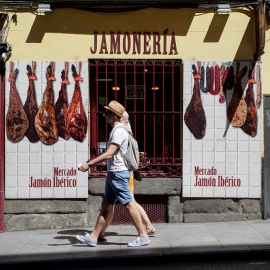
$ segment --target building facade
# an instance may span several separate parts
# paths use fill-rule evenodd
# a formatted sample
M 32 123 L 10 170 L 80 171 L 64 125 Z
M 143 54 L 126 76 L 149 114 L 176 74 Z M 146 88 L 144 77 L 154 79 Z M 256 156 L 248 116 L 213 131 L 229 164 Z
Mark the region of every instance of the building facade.
M 20 5 L 1 3 L 2 42 L 1 127 L 1 165 L 3 169 L 1 179 L 1 218 L 2 230 L 23 230 L 44 228 L 83 227 L 94 225 L 99 212 L 106 176 L 106 164 L 101 164 L 85 174 L 77 170 L 77 165 L 106 151 L 110 127 L 105 123 L 104 106 L 112 100 L 116 100 L 123 104 L 129 114 L 131 126 L 140 148 L 140 171 L 144 180 L 135 183 L 135 193 L 137 200 L 147 211 L 152 222 L 197 222 L 242 220 L 267 218 L 267 181 L 264 168 L 264 148 L 267 144 L 267 120 L 267 103 L 263 107 L 263 102 L 267 95 L 269 60 L 268 45 L 267 2 L 252 3 L 239 1 L 219 13 L 224 3 L 205 4 L 195 1 L 163 1 L 157 5 L 148 1 L 132 1 L 128 4 L 111 5 L 108 1 L 102 5 L 93 1 L 68 3 L 64 4 L 59 1 L 49 1 L 51 12 L 38 9 L 38 1 L 32 7 L 26 1 Z M 129 218 L 120 205 L 116 205 L 113 224 L 130 222 Z

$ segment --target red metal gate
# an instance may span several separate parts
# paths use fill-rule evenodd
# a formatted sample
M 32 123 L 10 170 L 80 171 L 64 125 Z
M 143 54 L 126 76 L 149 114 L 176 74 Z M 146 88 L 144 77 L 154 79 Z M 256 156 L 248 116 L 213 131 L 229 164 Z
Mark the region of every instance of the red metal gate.
M 167 221 L 167 196 L 165 195 L 137 195 L 136 193 L 136 200 L 143 208 L 147 214 L 148 217 L 151 223 L 166 223 Z M 128 212 L 123 205 L 121 205 L 118 201 L 115 205 L 114 211 L 114 215 L 113 219 L 111 223 L 112 225 L 123 224 L 129 224 L 133 223 Z
M 107 125 L 103 116 L 104 112 L 104 106 L 108 104 L 111 100 L 116 100 L 124 106 L 129 114 L 134 136 L 138 142 L 141 156 L 140 161 L 140 171 L 143 177 L 180 177 L 182 166 L 181 132 L 182 128 L 182 107 L 181 76 L 182 66 L 181 61 L 173 60 L 89 60 L 90 70 L 90 152 L 91 158 L 96 157 L 107 149 L 107 140 L 111 127 Z M 106 165 L 105 163 L 91 169 L 91 176 L 100 177 L 106 177 Z

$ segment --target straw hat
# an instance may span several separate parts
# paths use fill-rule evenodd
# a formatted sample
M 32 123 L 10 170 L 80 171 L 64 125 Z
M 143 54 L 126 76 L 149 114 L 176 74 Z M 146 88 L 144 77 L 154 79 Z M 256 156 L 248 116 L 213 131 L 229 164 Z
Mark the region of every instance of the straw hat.
M 114 100 L 112 101 L 107 105 L 109 106 L 105 106 L 103 107 L 110 111 L 114 113 L 120 117 L 122 117 L 123 113 L 124 113 L 125 109 L 121 104 Z

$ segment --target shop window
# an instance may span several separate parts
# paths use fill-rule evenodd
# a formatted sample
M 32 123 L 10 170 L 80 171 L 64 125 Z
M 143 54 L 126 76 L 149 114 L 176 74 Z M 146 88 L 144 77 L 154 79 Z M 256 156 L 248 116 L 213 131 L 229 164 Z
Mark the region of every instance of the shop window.
M 93 158 L 106 151 L 108 136 L 111 130 L 110 126 L 106 124 L 104 113 L 104 106 L 108 104 L 111 100 L 116 100 L 124 106 L 129 114 L 130 121 L 133 133 L 139 145 L 140 155 L 140 171 L 143 177 L 180 177 L 182 166 L 182 151 L 181 147 L 182 137 L 182 101 L 181 82 L 182 78 L 181 73 L 182 68 L 181 61 L 171 60 L 90 60 L 90 143 L 90 156 Z M 91 169 L 91 176 L 100 177 L 106 176 L 106 165 L 105 163 Z

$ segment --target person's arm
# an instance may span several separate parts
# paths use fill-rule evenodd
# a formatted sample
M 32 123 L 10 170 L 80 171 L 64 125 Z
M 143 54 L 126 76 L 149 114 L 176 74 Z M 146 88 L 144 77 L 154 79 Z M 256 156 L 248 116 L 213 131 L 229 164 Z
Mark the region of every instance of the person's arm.
M 96 165 L 102 162 L 106 161 L 112 157 L 116 152 L 119 148 L 120 147 L 116 144 L 112 143 L 109 147 L 106 152 L 97 157 L 90 161 L 91 165 L 92 166 Z M 78 168 L 81 171 L 87 171 L 89 168 L 88 161 L 87 161 Z

